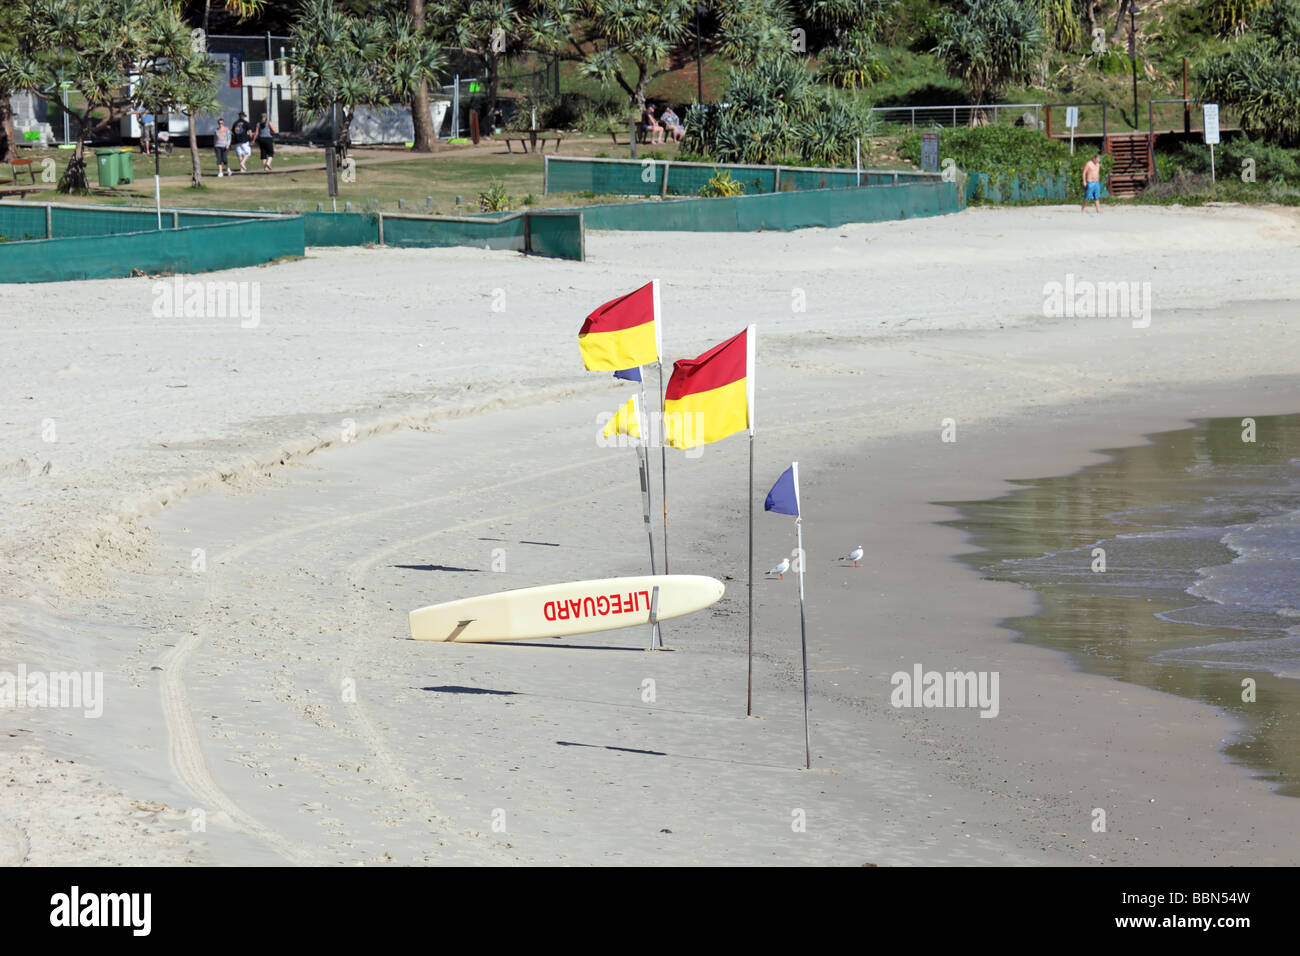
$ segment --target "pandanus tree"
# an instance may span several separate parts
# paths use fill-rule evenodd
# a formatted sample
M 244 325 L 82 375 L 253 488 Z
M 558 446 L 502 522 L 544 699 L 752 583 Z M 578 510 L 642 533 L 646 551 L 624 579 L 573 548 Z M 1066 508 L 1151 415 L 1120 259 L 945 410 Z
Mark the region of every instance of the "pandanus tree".
M 1008 83 L 1028 80 L 1044 49 L 1045 40 L 1041 14 L 1031 0 L 963 0 L 958 8 L 944 12 L 944 37 L 934 49 L 952 75 L 966 83 L 971 105 L 981 105 Z M 977 119 L 973 111 L 972 124 Z
M 1300 0 L 1273 0 L 1272 4 L 1258 11 L 1251 21 L 1252 31 L 1233 44 L 1227 52 L 1210 58 L 1198 67 L 1197 73 L 1202 99 L 1235 108 L 1240 115 L 1241 125 L 1262 131 L 1267 138 L 1284 146 L 1300 144 Z
M 403 12 L 383 18 L 350 16 L 327 0 L 307 0 L 292 30 L 298 112 L 308 120 L 341 110 L 341 121 L 335 142 L 341 163 L 350 148 L 350 131 L 358 106 L 382 106 L 394 102 L 411 103 L 421 84 L 435 81 L 443 63 L 439 51 Z
M 69 97 L 68 113 L 76 120 L 77 136 L 74 153 L 57 186 L 61 192 L 84 192 L 88 189 L 84 153 L 87 140 L 106 130 L 132 110 L 203 109 L 208 105 L 200 89 L 202 68 L 191 48 L 190 28 L 167 0 L 116 0 L 111 4 L 94 0 L 31 0 L 15 23 L 9 49 L 0 51 L 0 89 L 27 90 L 48 101 L 65 81 L 75 95 Z
M 10 102 L 12 89 L 0 78 L 0 162 L 6 162 L 16 157 L 16 136 Z M 0 4 L 0 56 L 13 52 L 16 48 L 14 39 L 21 10 L 18 4 Z
M 189 132 L 188 139 L 191 164 L 191 184 L 196 187 L 202 186 L 202 172 L 196 132 L 198 116 L 221 109 L 215 90 L 219 66 L 207 55 L 206 47 L 192 36 L 190 26 L 174 16 L 153 19 L 147 27 L 145 42 L 148 58 L 144 60 L 135 92 L 135 99 L 157 112 L 179 112 L 187 116 Z
M 723 97 L 724 105 L 692 104 L 685 118 L 687 130 L 682 147 L 721 162 L 756 164 L 795 160 L 804 164 L 826 167 L 853 164 L 857 141 L 869 139 L 877 124 L 864 104 L 845 92 L 823 85 L 801 60 L 788 57 L 768 60 L 730 74 Z
M 800 6 L 801 14 L 809 28 L 809 40 L 818 51 L 818 75 L 825 83 L 846 88 L 865 87 L 889 75 L 875 41 L 875 29 L 896 4 L 895 0 L 812 0 Z

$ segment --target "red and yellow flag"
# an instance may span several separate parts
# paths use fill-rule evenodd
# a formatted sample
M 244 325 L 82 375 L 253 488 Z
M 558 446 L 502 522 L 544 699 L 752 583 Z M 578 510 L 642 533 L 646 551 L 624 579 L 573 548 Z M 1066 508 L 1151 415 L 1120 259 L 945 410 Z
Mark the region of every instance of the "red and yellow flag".
M 633 292 L 605 303 L 588 316 L 579 333 L 579 346 L 586 369 L 617 371 L 659 362 L 659 288 L 657 279 Z
M 665 440 L 671 447 L 686 449 L 718 441 L 746 428 L 752 432 L 754 427 L 754 404 L 753 399 L 756 329 L 752 326 L 694 359 L 677 361 L 665 391 L 664 416 Z

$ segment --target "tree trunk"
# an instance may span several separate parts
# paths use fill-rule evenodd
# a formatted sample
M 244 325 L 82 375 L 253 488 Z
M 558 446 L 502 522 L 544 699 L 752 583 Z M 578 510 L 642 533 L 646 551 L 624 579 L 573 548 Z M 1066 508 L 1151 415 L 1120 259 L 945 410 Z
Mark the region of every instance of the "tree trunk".
M 1117 43 L 1123 31 L 1126 20 L 1125 15 L 1128 10 L 1130 0 L 1121 0 L 1116 22 L 1109 41 L 1111 45 Z
M 337 153 L 340 163 L 345 162 L 348 158 L 350 147 L 350 130 L 356 107 L 347 107 L 343 112 L 343 120 L 339 134 L 337 146 Z
M 426 80 L 421 80 L 410 105 L 412 113 L 414 134 L 414 152 L 432 152 L 436 136 L 430 114 L 428 88 Z M 418 34 L 425 28 L 425 0 L 408 0 L 408 13 Z
M 648 65 L 634 60 L 638 73 L 633 99 L 637 113 L 637 123 L 644 116 L 647 102 L 647 90 L 650 79 Z
M 0 162 L 8 162 L 16 157 L 17 140 L 8 90 L 0 89 Z
M 85 147 L 84 134 L 80 131 L 85 129 L 88 121 L 87 117 L 79 116 L 79 131 L 75 150 L 72 158 L 68 164 L 57 188 L 58 192 L 66 194 L 73 193 L 83 194 L 89 191 L 85 168 L 84 151 Z
M 202 187 L 203 181 L 199 149 L 197 141 L 196 124 L 197 115 L 187 114 L 189 121 L 189 150 L 192 163 L 192 176 L 191 183 L 193 187 Z
M 499 54 L 493 51 L 489 43 L 488 51 L 485 58 L 488 70 L 488 94 L 485 115 L 488 126 L 488 131 L 486 135 L 492 136 L 495 131 L 495 121 L 498 99 L 499 73 Z

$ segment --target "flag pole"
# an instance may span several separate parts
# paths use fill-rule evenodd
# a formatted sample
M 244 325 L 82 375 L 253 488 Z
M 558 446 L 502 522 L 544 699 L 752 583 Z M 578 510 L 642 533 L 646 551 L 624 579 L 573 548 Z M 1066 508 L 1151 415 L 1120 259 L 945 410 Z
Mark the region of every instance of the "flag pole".
M 661 330 L 661 304 L 659 278 L 654 278 L 651 282 L 657 369 L 660 389 L 661 435 L 661 477 L 663 508 L 664 546 L 664 575 L 669 574 L 668 518 L 666 476 L 666 458 L 667 436 L 666 431 L 665 384 L 663 372 Z
M 666 475 L 666 453 L 667 441 L 666 428 L 665 389 L 662 359 L 657 362 L 661 404 L 661 474 L 663 509 L 664 565 L 664 573 L 669 574 L 668 541 L 668 517 Z
M 749 325 L 747 329 L 746 339 L 747 357 L 746 378 L 747 408 L 749 428 L 749 482 L 748 499 L 749 503 L 748 556 L 748 639 L 747 717 L 752 715 L 753 653 L 753 587 L 754 541 L 753 537 L 754 521 L 754 482 L 755 387 L 756 325 Z
M 752 716 L 753 652 L 753 566 L 754 556 L 753 533 L 753 503 L 754 495 L 753 484 L 754 462 L 754 435 L 751 429 L 749 444 L 749 524 L 748 547 L 748 645 L 747 716 Z
M 811 769 L 811 754 L 809 725 L 808 676 L 804 598 L 804 554 L 802 546 L 802 516 L 796 517 L 797 540 L 797 558 L 799 562 L 799 583 L 801 642 L 803 681 L 803 700 L 806 758 L 806 769 Z
M 649 424 L 641 413 L 645 407 L 644 380 L 641 384 L 641 405 L 635 410 L 638 426 L 642 433 L 641 450 L 639 461 L 640 478 L 643 497 L 643 519 L 647 534 L 649 547 L 651 570 L 652 575 L 657 574 L 653 541 L 653 528 L 651 520 L 652 500 L 652 481 L 650 477 L 649 448 Z M 659 646 L 663 644 L 661 630 L 658 621 L 652 618 L 651 623 L 651 650 L 655 649 L 655 639 L 658 635 Z

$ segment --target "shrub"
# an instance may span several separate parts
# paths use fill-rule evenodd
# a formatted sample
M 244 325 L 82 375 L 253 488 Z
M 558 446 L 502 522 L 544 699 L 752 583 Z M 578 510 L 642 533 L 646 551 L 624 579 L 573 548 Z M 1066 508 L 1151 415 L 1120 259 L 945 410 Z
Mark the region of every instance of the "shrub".
M 731 178 L 730 171 L 726 170 L 719 172 L 715 170 L 715 174 L 700 190 L 700 195 L 704 197 L 726 197 L 742 195 L 745 191 L 744 184 Z
M 489 184 L 488 188 L 478 194 L 478 204 L 481 212 L 504 212 L 510 210 L 513 199 L 509 196 L 503 181 L 494 178 Z
M 944 130 L 941 134 L 940 145 L 941 162 L 951 158 L 962 172 L 984 172 L 995 179 L 1000 176 L 1008 183 L 1017 176 L 1025 185 L 1037 182 L 1043 176 L 1067 176 L 1067 199 L 1082 201 L 1082 168 L 1091 157 L 1092 149 L 1078 149 L 1072 158 L 1067 144 L 1045 137 L 1041 132 L 1018 127 L 999 126 L 995 127 L 962 127 Z M 921 133 L 913 133 L 903 138 L 898 153 L 905 159 L 919 166 L 921 155 Z M 1101 171 L 1103 183 L 1111 167 L 1110 156 L 1103 156 Z
M 753 69 L 730 72 L 722 104 L 691 104 L 684 119 L 687 131 L 683 140 L 681 158 L 696 156 L 719 162 L 767 164 L 796 158 L 796 163 L 823 166 L 853 163 L 855 140 L 869 138 L 879 126 L 864 104 L 819 84 L 800 62 L 789 59 L 758 63 Z
M 1265 182 L 1280 178 L 1283 182 L 1300 183 L 1300 153 L 1260 140 L 1253 140 L 1243 134 L 1224 140 L 1215 150 L 1215 168 L 1219 176 L 1239 176 L 1245 165 L 1244 160 L 1254 160 L 1256 181 Z M 1174 163 L 1191 171 L 1208 175 L 1210 171 L 1210 147 L 1197 143 L 1182 143 L 1178 151 L 1171 158 Z

